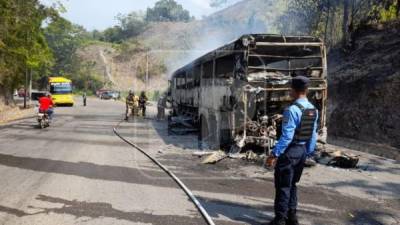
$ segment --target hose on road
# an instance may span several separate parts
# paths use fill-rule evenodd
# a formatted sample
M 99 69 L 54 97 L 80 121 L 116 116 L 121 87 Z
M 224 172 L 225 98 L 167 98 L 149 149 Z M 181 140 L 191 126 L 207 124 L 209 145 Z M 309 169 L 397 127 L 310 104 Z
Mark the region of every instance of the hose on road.
M 204 208 L 199 201 L 187 187 L 174 173 L 169 170 L 162 164 L 157 160 L 150 155 L 141 148 L 135 144 L 125 138 L 121 135 L 119 134 L 117 129 L 120 125 L 123 122 L 120 122 L 117 126 L 113 128 L 114 133 L 122 140 L 132 147 L 134 148 L 143 154 L 153 162 L 157 165 L 172 178 L 181 188 L 191 200 L 199 211 L 207 223 L 209 225 L 215 225 L 215 224 L 212 219 Z

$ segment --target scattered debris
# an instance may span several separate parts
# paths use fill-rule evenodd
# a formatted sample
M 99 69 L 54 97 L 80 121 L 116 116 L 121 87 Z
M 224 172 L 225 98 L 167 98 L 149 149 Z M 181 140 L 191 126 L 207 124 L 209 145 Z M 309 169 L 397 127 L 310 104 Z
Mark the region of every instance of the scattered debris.
M 263 159 L 264 157 L 250 150 L 246 152 L 245 155 L 244 159 L 248 161 L 255 162 L 257 162 Z
M 189 122 L 191 122 L 191 118 L 186 117 L 182 116 L 179 116 L 175 117 L 169 117 L 168 122 L 168 134 L 183 135 L 197 132 L 198 130 L 197 128 L 193 127 L 193 125 Z
M 317 157 L 317 162 L 321 164 L 338 167 L 343 168 L 355 168 L 357 165 L 359 161 L 359 156 L 350 153 L 346 153 L 342 151 L 336 150 L 338 151 L 322 151 L 319 157 Z
M 245 159 L 246 158 L 246 154 L 240 153 L 234 153 L 236 154 L 231 154 L 227 155 L 230 157 L 228 158 L 235 159 Z
M 337 167 L 342 168 L 356 168 L 359 161 L 359 156 L 350 153 L 337 150 L 329 150 L 321 145 L 319 149 L 319 155 L 313 159 L 307 159 L 305 163 L 307 167 L 316 167 L 317 163 L 325 165 Z M 265 158 L 265 154 L 259 154 L 251 150 L 246 151 L 244 154 L 239 151 L 235 151 L 231 149 L 228 153 L 222 150 L 216 151 L 197 151 L 192 153 L 192 155 L 201 158 L 205 156 L 207 157 L 201 162 L 204 164 L 214 164 L 226 158 L 237 159 L 245 160 L 249 162 L 263 162 Z
M 228 157 L 228 155 L 223 151 L 217 151 L 207 156 L 202 162 L 204 164 L 214 164 Z
M 196 156 L 201 157 L 210 155 L 216 152 L 214 151 L 196 151 L 191 154 L 194 156 Z
M 308 158 L 305 162 L 305 167 L 313 167 L 317 165 L 317 162 L 313 159 Z

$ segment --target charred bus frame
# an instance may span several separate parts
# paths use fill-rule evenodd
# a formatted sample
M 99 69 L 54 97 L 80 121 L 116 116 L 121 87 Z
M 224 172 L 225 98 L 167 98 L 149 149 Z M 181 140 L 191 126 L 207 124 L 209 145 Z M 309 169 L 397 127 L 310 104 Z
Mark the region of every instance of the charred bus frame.
M 318 109 L 320 114 L 319 127 L 320 139 L 326 138 L 327 83 L 327 62 L 325 46 L 320 39 L 307 36 L 287 36 L 260 34 L 243 35 L 237 40 L 205 55 L 176 71 L 170 81 L 170 99 L 173 110 L 172 117 L 198 128 L 200 139 L 211 147 L 230 146 L 237 146 L 242 147 L 248 144 L 254 144 L 268 149 L 272 148 L 280 134 L 281 120 L 284 109 L 291 104 L 290 91 L 290 83 L 292 78 L 298 75 L 304 75 L 309 77 L 311 81 L 308 96 L 310 100 Z

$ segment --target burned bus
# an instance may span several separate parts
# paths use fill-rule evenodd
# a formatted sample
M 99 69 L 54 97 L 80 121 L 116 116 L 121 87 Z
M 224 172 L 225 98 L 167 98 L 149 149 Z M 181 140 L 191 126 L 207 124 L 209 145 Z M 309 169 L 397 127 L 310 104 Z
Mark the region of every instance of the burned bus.
M 281 129 L 282 116 L 284 109 L 292 103 L 290 93 L 291 81 L 293 77 L 300 75 L 309 77 L 311 81 L 308 98 L 319 110 L 319 125 L 318 129 L 320 138 L 326 137 L 327 83 L 327 63 L 325 46 L 320 39 L 307 36 L 289 36 L 258 34 L 244 35 L 237 40 L 208 53 L 176 71 L 170 79 L 170 100 L 173 110 L 170 121 L 181 121 L 185 124 L 198 128 L 200 140 L 212 148 L 234 146 L 243 147 L 249 144 L 259 146 L 265 149 L 271 149 L 280 135 Z

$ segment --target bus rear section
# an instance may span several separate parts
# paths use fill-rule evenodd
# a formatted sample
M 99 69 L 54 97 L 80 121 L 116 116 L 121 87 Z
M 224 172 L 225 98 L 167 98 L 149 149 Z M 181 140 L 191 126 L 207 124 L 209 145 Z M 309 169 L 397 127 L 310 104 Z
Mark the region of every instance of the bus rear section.
M 60 106 L 73 106 L 74 104 L 74 100 L 72 90 L 72 81 L 68 79 L 61 77 L 51 77 L 49 80 L 49 88 L 51 95 L 52 93 L 52 98 L 55 105 Z

